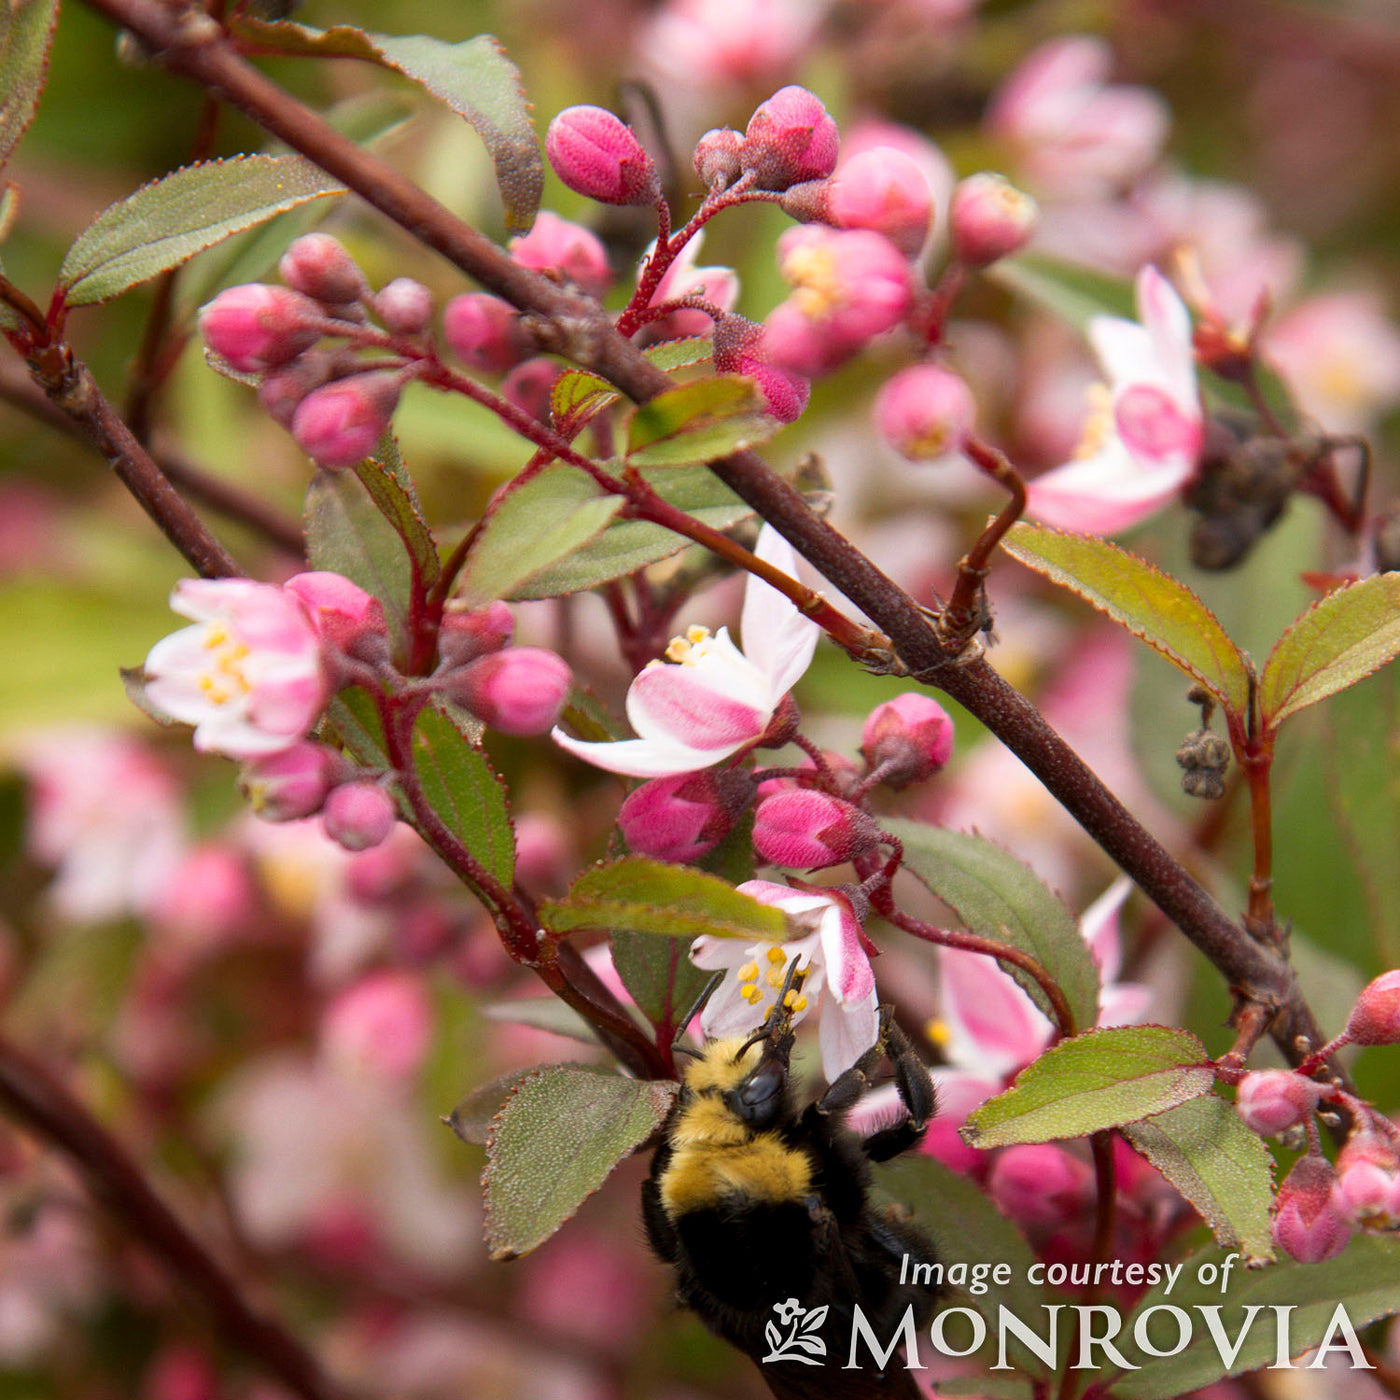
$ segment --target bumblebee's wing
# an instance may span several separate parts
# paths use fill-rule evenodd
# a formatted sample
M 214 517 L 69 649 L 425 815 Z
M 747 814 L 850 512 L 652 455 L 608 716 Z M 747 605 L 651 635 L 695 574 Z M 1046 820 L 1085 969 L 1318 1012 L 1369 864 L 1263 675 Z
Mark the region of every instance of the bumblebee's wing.
M 847 1371 L 837 1361 L 821 1369 L 772 1363 L 759 1366 L 759 1370 L 776 1400 L 924 1400 L 913 1375 L 899 1366 L 883 1373 L 872 1371 Z

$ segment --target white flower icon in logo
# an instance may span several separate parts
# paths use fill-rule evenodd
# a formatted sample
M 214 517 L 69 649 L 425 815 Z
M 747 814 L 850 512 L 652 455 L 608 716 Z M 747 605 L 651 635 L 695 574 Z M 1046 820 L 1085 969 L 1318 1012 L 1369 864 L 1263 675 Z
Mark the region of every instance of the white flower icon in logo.
M 804 1308 L 796 1297 L 773 1305 L 773 1310 L 787 1331 L 787 1335 L 771 1320 L 765 1325 L 765 1335 L 770 1347 L 769 1353 L 762 1358 L 763 1362 L 786 1360 L 798 1361 L 803 1364 L 820 1366 L 825 1363 L 817 1358 L 826 1356 L 826 1344 L 820 1337 L 813 1335 L 826 1319 L 829 1309 L 826 1305 L 810 1310 Z

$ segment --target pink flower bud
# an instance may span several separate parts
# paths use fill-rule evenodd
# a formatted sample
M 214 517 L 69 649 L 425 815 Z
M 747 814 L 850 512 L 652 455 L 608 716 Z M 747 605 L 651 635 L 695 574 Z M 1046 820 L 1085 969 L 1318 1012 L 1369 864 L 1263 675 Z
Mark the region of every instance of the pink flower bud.
M 156 1356 L 146 1374 L 141 1396 L 143 1400 L 219 1400 L 221 1389 L 218 1374 L 208 1356 L 197 1347 L 178 1343 L 165 1346 Z
M 404 1082 L 420 1069 L 431 1041 L 433 1026 L 433 1006 L 419 977 L 397 969 L 371 972 L 338 994 L 326 1009 L 321 1025 L 321 1044 L 329 1061 L 353 1073 L 367 1073 L 385 1082 Z
M 714 363 L 717 371 L 740 373 L 753 380 L 765 396 L 767 413 L 784 423 L 794 422 L 804 412 L 810 397 L 810 381 L 799 373 L 769 363 L 765 358 L 765 329 L 741 316 L 731 315 L 722 316 L 714 325 Z
M 526 736 L 547 732 L 557 720 L 572 681 L 570 668 L 559 655 L 538 647 L 515 647 L 491 653 L 450 674 L 444 680 L 444 690 L 490 727 L 506 734 Z
M 514 368 L 501 383 L 501 394 L 507 401 L 537 421 L 549 425 L 552 418 L 552 395 L 554 386 L 563 372 L 563 365 L 546 357 L 535 357 Z
M 311 233 L 298 238 L 289 246 L 279 262 L 279 271 L 288 286 L 322 303 L 337 306 L 359 301 L 369 291 L 364 275 L 357 263 L 338 240 L 324 233 Z
M 1038 221 L 1038 208 L 1033 198 L 1011 185 L 1003 176 L 990 172 L 980 172 L 959 182 L 951 197 L 949 217 L 953 248 L 958 259 L 969 266 L 982 267 L 1020 250 L 1029 241 Z
M 1400 1042 L 1400 968 L 1379 975 L 1363 990 L 1352 1010 L 1346 1026 L 1346 1033 L 1351 1041 L 1360 1045 L 1380 1045 Z
M 834 223 L 830 207 L 834 178 L 802 182 L 782 192 L 778 201 L 780 208 L 790 217 L 800 222 Z
M 758 107 L 748 123 L 739 154 L 742 169 L 754 176 L 758 189 L 783 190 L 802 181 L 826 178 L 835 168 L 839 150 L 839 130 L 819 99 L 805 88 L 794 85 L 784 87 Z
M 1247 1073 L 1239 1084 L 1236 1105 L 1240 1117 L 1251 1130 L 1263 1136 L 1273 1136 L 1305 1121 L 1315 1110 L 1320 1098 L 1320 1085 L 1304 1076 L 1287 1070 L 1264 1070 Z
M 1277 1194 L 1272 1230 L 1275 1244 L 1301 1263 L 1317 1263 L 1339 1254 L 1349 1241 L 1351 1230 L 1335 1199 L 1336 1180 L 1332 1166 L 1321 1156 L 1307 1155 L 1296 1162 Z
M 844 862 L 874 849 L 880 839 L 876 823 L 857 807 L 821 792 L 806 787 L 776 793 L 763 801 L 756 811 L 753 832 L 754 849 L 768 862 L 791 868 L 818 869 Z
M 740 133 L 729 128 L 718 128 L 706 132 L 697 144 L 693 158 L 694 169 L 707 190 L 723 190 L 735 181 L 741 173 L 740 152 L 743 139 Z
M 321 818 L 326 835 L 349 851 L 358 852 L 380 845 L 392 833 L 397 817 L 397 809 L 393 799 L 378 782 L 360 781 L 342 784 L 331 791 L 322 807 Z
M 258 284 L 246 284 L 223 291 L 201 309 L 198 322 L 207 347 L 240 372 L 255 373 L 289 361 L 320 339 L 326 326 L 324 308 L 292 289 Z
M 345 358 L 342 352 L 329 352 L 321 350 L 308 350 L 289 362 L 266 373 L 258 386 L 258 398 L 264 410 L 281 426 L 289 431 L 297 409 L 308 394 L 337 377 Z
M 1400 1158 L 1395 1149 L 1379 1132 L 1359 1128 L 1347 1141 L 1338 1155 L 1336 1165 L 1337 1178 L 1336 1203 L 1355 1225 L 1390 1228 L 1400 1222 Z
M 880 779 L 884 784 L 897 790 L 925 780 L 945 766 L 951 756 L 954 742 L 953 721 L 939 704 L 920 692 L 906 692 L 876 707 L 867 718 L 862 733 L 861 752 L 872 770 L 888 767 Z
M 975 420 L 976 404 L 965 380 L 950 371 L 931 363 L 921 363 L 896 372 L 879 390 L 873 406 L 873 420 L 879 434 L 901 455 L 910 461 L 933 460 L 961 450 Z
M 988 1192 L 999 1211 L 1023 1225 L 1055 1226 L 1073 1220 L 1087 1207 L 1093 1193 L 1093 1174 L 1088 1164 L 1059 1147 L 1049 1144 L 1011 1146 L 999 1154 L 993 1164 L 987 1183 Z
M 504 300 L 485 293 L 465 293 L 450 300 L 444 310 L 443 331 L 449 347 L 464 364 L 481 372 L 498 373 L 512 369 L 532 353 L 535 345 L 522 326 L 520 315 Z
M 871 230 L 886 236 L 906 257 L 915 257 L 922 251 L 933 224 L 933 197 L 927 176 L 911 156 L 890 146 L 877 146 L 855 155 L 842 164 L 831 183 L 827 205 L 830 222 L 842 228 Z
M 667 861 L 685 863 L 700 859 L 725 837 L 753 797 L 753 783 L 747 772 L 736 768 L 677 774 L 647 781 L 628 795 L 619 812 L 618 824 L 632 852 Z
M 549 211 L 540 211 L 529 233 L 511 241 L 509 254 L 519 265 L 543 272 L 554 272 L 592 296 L 601 297 L 611 283 L 612 275 L 603 244 L 593 233 L 579 225 L 569 222 Z
M 401 277 L 390 281 L 374 296 L 374 308 L 386 328 L 394 334 L 418 335 L 426 331 L 431 322 L 434 308 L 433 294 L 425 285 L 411 278 Z
M 654 203 L 659 195 L 659 184 L 654 164 L 630 127 L 608 110 L 588 104 L 566 108 L 551 121 L 546 138 L 546 154 L 557 175 L 571 190 L 603 203 L 615 205 L 645 205 Z
M 292 434 L 304 451 L 324 468 L 340 468 L 355 465 L 371 454 L 388 430 L 402 390 L 402 376 L 392 371 L 373 371 L 338 380 L 313 391 L 300 403 L 292 419 Z
M 500 601 L 495 601 L 482 608 L 468 611 L 449 604 L 440 623 L 438 638 L 439 657 L 445 666 L 461 666 L 489 652 L 498 651 L 510 642 L 514 629 L 514 617 L 508 605 Z
M 516 856 L 516 879 L 529 889 L 563 890 L 574 867 L 569 833 L 563 822 L 552 815 L 541 813 L 525 813 L 515 819 Z
M 279 822 L 302 819 L 319 812 L 331 787 L 340 762 L 332 750 L 309 740 L 302 740 L 283 751 L 245 765 L 239 777 L 239 787 L 257 815 L 266 821 Z
M 204 844 L 188 852 L 151 901 L 147 911 L 158 928 L 205 948 L 215 948 L 233 938 L 252 918 L 256 905 L 253 881 L 245 854 L 227 845 Z
M 282 586 L 304 603 L 322 640 L 337 650 L 369 660 L 387 657 L 387 626 L 382 602 L 340 574 L 328 571 L 312 571 L 296 575 Z

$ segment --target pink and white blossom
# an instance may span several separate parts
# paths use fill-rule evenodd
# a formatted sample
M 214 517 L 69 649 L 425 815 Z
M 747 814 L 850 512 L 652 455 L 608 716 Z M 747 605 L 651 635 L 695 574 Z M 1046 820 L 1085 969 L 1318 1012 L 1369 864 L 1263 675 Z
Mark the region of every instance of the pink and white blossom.
M 639 777 L 657 777 L 702 770 L 760 741 L 788 692 L 809 665 L 819 634 L 818 627 L 768 584 L 751 575 L 747 586 L 740 626 L 746 652 L 736 647 L 725 627 L 714 635 L 696 626 L 668 647 L 668 662 L 652 662 L 633 680 L 626 698 L 627 717 L 639 738 L 616 742 L 583 742 L 556 728 L 551 736 L 569 752 L 607 771 Z M 797 572 L 792 548 L 769 526 L 764 525 L 756 550 L 759 557 L 791 576 Z
M 171 608 L 196 623 L 159 641 L 146 658 L 146 696 L 151 705 L 172 718 L 195 726 L 195 748 L 238 758 L 255 758 L 291 747 L 312 729 L 330 696 L 317 629 L 301 600 L 276 586 L 241 579 L 181 580 L 171 597 Z
M 781 943 L 702 936 L 691 946 L 691 959 L 699 968 L 726 974 L 700 1014 L 705 1035 L 716 1038 L 746 1034 L 761 1026 L 782 990 L 794 959 L 807 974 L 793 1004 L 794 1025 L 819 1007 L 819 1035 L 824 1073 L 831 1082 L 877 1041 L 879 1019 L 875 981 L 859 923 L 846 900 L 755 879 L 737 887 L 765 904 L 776 906 L 814 930 L 804 936 Z
M 1144 267 L 1136 280 L 1139 321 L 1097 316 L 1090 322 L 1089 337 L 1109 382 L 1090 391 L 1097 402 L 1075 459 L 1033 480 L 1028 489 L 1028 514 L 1048 524 L 1084 533 L 1106 535 L 1130 528 L 1173 499 L 1194 474 L 1204 432 L 1203 411 L 1197 391 L 1190 317 L 1180 298 L 1155 267 Z

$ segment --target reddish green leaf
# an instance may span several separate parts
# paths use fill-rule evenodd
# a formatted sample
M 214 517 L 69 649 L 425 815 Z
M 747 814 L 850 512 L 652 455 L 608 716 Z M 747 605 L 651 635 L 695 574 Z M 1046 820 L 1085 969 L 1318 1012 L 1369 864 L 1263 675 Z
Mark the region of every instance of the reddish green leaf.
M 492 1122 L 487 1145 L 488 1164 L 483 1175 L 486 1241 L 493 1260 L 512 1259 L 534 1248 L 554 1233 L 605 1180 L 618 1162 L 654 1133 L 668 1114 L 677 1087 L 670 1083 L 637 1081 L 579 1066 L 552 1066 L 534 1070 L 515 1087 Z
M 1211 1093 L 1149 1118 L 1125 1125 L 1121 1132 L 1201 1213 L 1221 1246 L 1239 1251 L 1250 1264 L 1261 1264 L 1274 1259 L 1270 1227 L 1273 1198 L 1273 1157 L 1261 1138 L 1245 1126 L 1232 1104 Z
M 792 936 L 785 913 L 735 889 L 719 877 L 691 868 L 640 857 L 629 857 L 593 868 L 581 875 L 562 899 L 543 902 L 539 911 L 543 927 L 558 934 L 586 928 L 623 929 L 675 937 L 707 935 L 779 941 Z
M 1230 713 L 1245 715 L 1249 696 L 1249 665 L 1209 608 L 1186 585 L 1111 542 L 1094 537 L 1072 534 L 1019 522 L 1005 537 L 1002 548 L 1027 567 L 1074 593 L 1133 633 L 1207 688 Z
M 766 401 L 754 382 L 740 375 L 718 375 L 690 381 L 659 395 L 633 411 L 627 430 L 627 458 L 634 466 L 666 466 L 709 461 L 770 438 L 783 426 L 765 413 Z
M 518 232 L 529 228 L 538 208 L 543 188 L 543 165 L 517 69 L 491 35 L 480 35 L 457 44 L 422 35 L 394 36 L 371 33 L 344 25 L 321 30 L 290 22 L 271 23 L 242 18 L 236 27 L 242 36 L 283 53 L 358 59 L 395 71 L 417 83 L 473 126 L 493 161 L 509 227 Z
M 619 398 L 619 392 L 605 380 L 589 372 L 580 370 L 566 370 L 555 383 L 551 395 L 551 413 L 556 423 L 566 432 L 584 423 L 595 414 Z
M 5 164 L 31 122 L 43 89 L 58 11 L 58 0 L 12 0 L 0 6 L 0 168 Z
M 208 247 L 306 202 L 344 192 L 344 187 L 299 155 L 250 155 L 202 162 L 182 168 L 142 187 L 129 197 L 108 207 L 88 226 L 69 249 L 60 271 L 59 284 L 70 307 L 108 300 L 154 276 L 178 266 Z
M 1289 716 L 1357 683 L 1400 655 L 1400 574 L 1381 574 L 1338 589 L 1315 604 L 1286 630 L 1267 660 L 1260 681 L 1260 706 L 1265 726 L 1271 730 Z
M 987 1101 L 970 1116 L 961 1133 L 970 1145 L 986 1148 L 1078 1137 L 1162 1113 L 1211 1091 L 1215 1074 L 1203 1045 L 1187 1031 L 1149 1025 L 1095 1029 L 1056 1044 L 1020 1072 L 1011 1089 Z
M 367 459 L 354 470 L 379 512 L 399 536 L 407 553 L 419 588 L 431 588 L 442 571 L 436 544 L 424 517 L 413 482 L 404 466 L 395 439 L 388 434 L 373 458 Z

